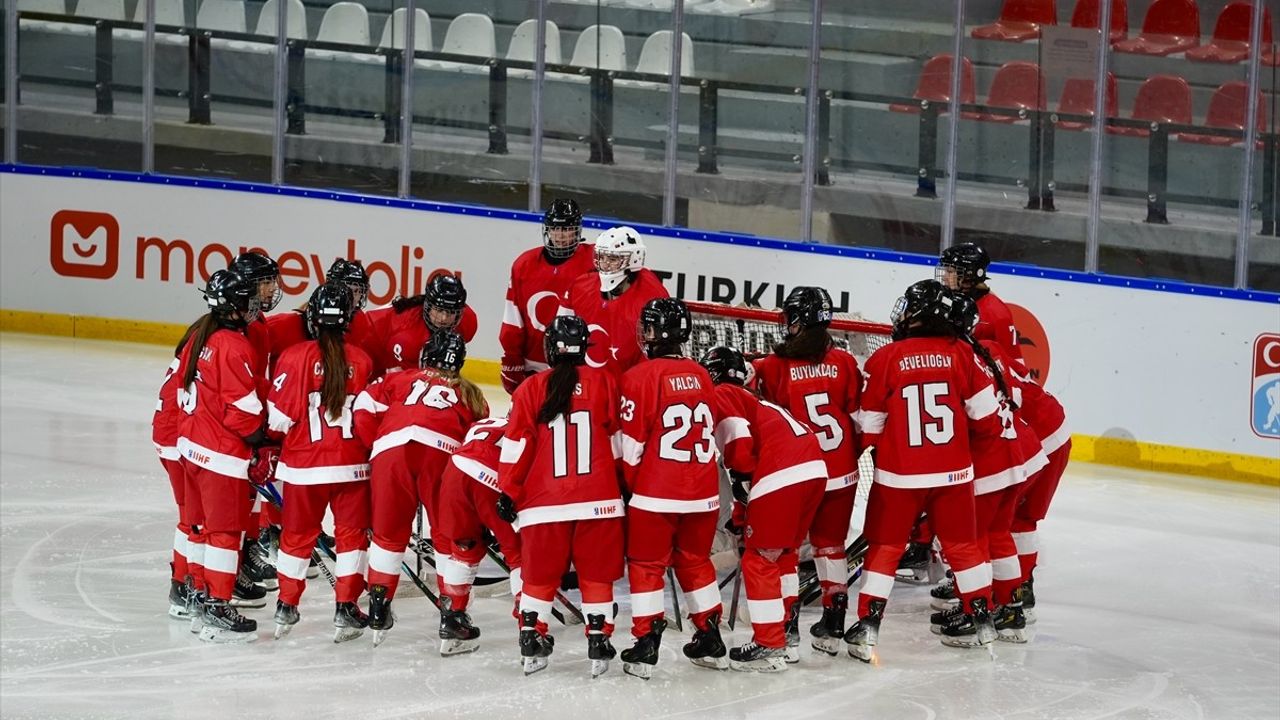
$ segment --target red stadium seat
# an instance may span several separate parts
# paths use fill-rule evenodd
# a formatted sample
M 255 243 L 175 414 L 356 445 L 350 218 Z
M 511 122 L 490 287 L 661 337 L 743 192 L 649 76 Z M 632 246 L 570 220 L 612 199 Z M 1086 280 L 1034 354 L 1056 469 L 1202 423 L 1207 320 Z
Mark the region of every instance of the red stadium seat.
M 1247 60 L 1250 50 L 1251 23 L 1253 10 L 1252 3 L 1245 0 L 1230 3 L 1224 8 L 1217 19 L 1212 39 L 1206 46 L 1191 49 L 1186 52 L 1186 59 L 1205 62 L 1234 63 Z M 1269 46 L 1272 42 L 1272 24 L 1270 10 L 1263 7 L 1262 43 Z
M 1005 0 L 999 18 L 994 24 L 982 26 L 974 29 L 971 34 L 972 38 L 1018 42 L 1035 39 L 1040 36 L 1041 25 L 1056 25 L 1057 21 L 1056 5 L 1054 0 Z
M 1095 82 L 1092 78 L 1070 78 L 1065 82 L 1058 106 L 1058 112 L 1093 116 L 1095 112 L 1094 99 Z M 1117 83 L 1114 73 L 1108 73 L 1105 97 L 1105 117 L 1118 117 Z M 1064 130 L 1084 130 L 1090 128 L 1090 123 L 1075 121 L 1059 120 L 1057 127 Z
M 1100 19 L 1099 15 L 1100 5 L 1099 0 L 1078 0 L 1072 14 L 1071 27 L 1080 28 L 1096 29 L 1100 27 Z M 1112 6 L 1110 39 L 1112 43 L 1122 41 L 1127 38 L 1129 29 L 1126 0 L 1114 0 Z
M 942 54 L 932 58 L 924 64 L 916 89 L 912 97 L 917 99 L 945 105 L 950 102 L 951 75 L 952 69 L 952 54 Z M 963 58 L 961 80 L 960 103 L 976 103 L 976 88 L 973 65 L 968 58 Z M 920 104 L 900 104 L 890 104 L 890 110 L 897 112 L 920 113 Z
M 1188 50 L 1199 45 L 1200 37 L 1200 24 L 1198 8 L 1195 0 L 1157 0 L 1149 8 L 1144 19 L 1142 30 L 1138 37 L 1114 44 L 1115 50 L 1119 52 L 1164 56 Z
M 1011 61 L 1001 66 L 994 77 L 986 103 L 991 106 L 1016 109 L 1045 109 L 1046 105 L 1044 79 L 1037 64 L 1023 61 Z M 1015 116 L 981 113 L 975 119 L 992 122 L 1013 123 L 1019 119 Z
M 1247 83 L 1237 81 L 1225 83 L 1217 89 L 1211 99 L 1205 123 L 1208 127 L 1225 128 L 1243 131 L 1247 105 Z M 1233 138 L 1192 133 L 1179 133 L 1179 140 L 1203 144 L 1226 146 L 1242 143 L 1244 138 Z M 1265 114 L 1263 98 L 1259 92 L 1256 116 L 1256 128 L 1265 129 Z
M 1186 80 L 1178 76 L 1158 75 L 1150 78 L 1141 85 L 1135 99 L 1132 118 L 1151 122 L 1192 124 L 1192 115 L 1191 90 Z M 1150 134 L 1149 128 L 1110 127 L 1108 131 L 1117 134 L 1144 137 Z

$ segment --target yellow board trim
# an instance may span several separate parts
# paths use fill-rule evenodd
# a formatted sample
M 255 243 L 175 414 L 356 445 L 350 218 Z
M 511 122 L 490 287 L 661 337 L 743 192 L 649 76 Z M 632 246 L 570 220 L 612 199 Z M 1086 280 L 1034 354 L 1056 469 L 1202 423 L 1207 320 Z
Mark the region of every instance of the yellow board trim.
M 1191 475 L 1280 487 L 1280 459 L 1158 444 L 1126 439 L 1076 434 L 1072 436 L 1071 460 L 1162 472 Z M 94 339 L 173 345 L 181 338 L 186 326 L 164 323 L 16 310 L 0 310 L 0 331 L 17 332 Z M 500 362 L 470 357 L 465 364 L 464 375 L 474 383 L 500 385 Z

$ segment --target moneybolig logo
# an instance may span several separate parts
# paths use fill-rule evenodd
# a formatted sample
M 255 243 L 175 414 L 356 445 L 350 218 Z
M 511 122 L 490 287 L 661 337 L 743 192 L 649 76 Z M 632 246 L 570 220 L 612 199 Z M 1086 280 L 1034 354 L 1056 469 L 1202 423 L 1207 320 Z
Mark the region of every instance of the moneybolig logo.
M 63 276 L 96 279 L 109 279 L 117 274 L 119 266 L 119 226 L 115 217 L 108 213 L 67 209 L 63 209 L 52 215 L 50 229 L 50 264 L 55 273 Z

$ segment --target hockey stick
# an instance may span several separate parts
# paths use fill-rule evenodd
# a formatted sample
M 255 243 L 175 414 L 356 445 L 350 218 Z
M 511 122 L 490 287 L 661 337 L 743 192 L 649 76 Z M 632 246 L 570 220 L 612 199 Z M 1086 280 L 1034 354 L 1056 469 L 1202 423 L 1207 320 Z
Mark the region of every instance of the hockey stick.
M 846 549 L 847 570 L 849 577 L 848 582 L 855 580 L 861 575 L 863 562 L 870 546 L 864 535 L 859 535 Z M 816 573 L 807 577 L 801 585 L 799 592 L 799 600 L 802 606 L 806 606 L 821 597 L 822 591 L 820 582 Z
M 742 574 L 740 567 L 734 572 L 734 584 L 728 623 L 729 629 L 733 631 L 735 627 L 741 589 Z
M 680 633 L 683 630 L 681 613 L 679 601 L 679 594 L 680 590 L 675 578 L 673 569 L 668 567 L 666 573 L 668 584 L 672 590 L 672 597 L 676 628 Z
M 561 590 L 557 589 L 554 597 L 567 607 L 572 614 L 578 619 L 581 624 L 585 624 L 585 618 L 580 609 L 565 596 Z M 485 544 L 486 555 L 503 570 L 510 575 L 511 569 L 499 552 L 494 549 L 492 545 Z M 553 606 L 551 612 L 553 616 L 564 625 L 568 625 L 565 616 Z
M 260 495 L 279 510 L 283 511 L 283 499 L 271 484 L 259 485 L 250 483 Z M 322 558 L 318 550 L 312 549 L 311 557 L 332 588 L 336 588 L 336 579 Z M 317 539 L 316 547 L 322 549 L 336 561 L 336 557 L 330 549 Z

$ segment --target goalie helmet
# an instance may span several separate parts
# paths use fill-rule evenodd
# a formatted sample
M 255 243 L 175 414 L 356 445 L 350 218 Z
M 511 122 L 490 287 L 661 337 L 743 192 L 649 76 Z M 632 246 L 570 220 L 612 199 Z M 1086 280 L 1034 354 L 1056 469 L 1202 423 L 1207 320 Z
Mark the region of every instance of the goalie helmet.
M 935 279 L 951 290 L 966 290 L 987 280 L 987 269 L 990 263 L 990 257 L 984 249 L 972 242 L 965 242 L 947 248 L 941 253 Z
M 433 332 L 455 328 L 461 319 L 466 302 L 467 294 L 462 282 L 454 275 L 442 272 L 431 279 L 426 289 L 422 311 L 424 322 Z
M 607 230 L 596 238 L 594 251 L 595 267 L 599 275 L 602 293 L 611 293 L 633 273 L 638 271 L 644 267 L 646 251 L 642 238 L 636 230 L 627 226 L 619 226 Z
M 354 310 L 352 291 L 343 283 L 333 279 L 316 288 L 310 297 L 304 312 L 304 317 L 308 334 L 313 338 L 317 337 L 321 328 L 335 329 L 343 333 L 348 329 Z
M 424 369 L 432 368 L 456 374 L 463 366 L 466 356 L 466 347 L 465 342 L 459 334 L 450 330 L 434 331 L 422 348 L 419 358 L 419 368 Z
M 556 365 L 566 361 L 572 364 L 580 364 L 585 360 L 590 332 L 586 322 L 580 317 L 573 315 L 556 316 L 549 325 L 544 335 L 544 351 L 549 365 Z
M 893 330 L 892 336 L 895 341 L 914 336 L 928 336 L 950 334 L 953 328 L 952 317 L 955 295 L 936 280 L 928 279 L 911 284 L 897 301 L 891 315 Z
M 640 314 L 638 325 L 639 340 L 648 355 L 650 347 L 678 345 L 686 343 L 690 338 L 692 327 L 691 314 L 686 304 L 680 299 L 667 297 L 653 299 L 647 302 Z
M 745 385 L 749 378 L 749 372 L 745 358 L 739 350 L 725 346 L 718 346 L 710 349 L 700 358 L 699 362 L 708 372 L 712 380 L 716 384 L 728 383 L 738 385 Z
M 279 283 L 279 269 L 277 263 L 265 254 L 255 251 L 250 251 L 241 254 L 234 260 L 229 268 L 257 287 L 262 312 L 268 312 L 274 309 L 282 299 L 282 289 Z
M 803 328 L 815 326 L 827 326 L 833 318 L 833 303 L 830 295 L 824 288 L 812 286 L 801 286 L 793 289 L 784 301 L 783 312 L 788 327 L 797 325 Z
M 258 296 L 256 283 L 245 278 L 233 270 L 218 270 L 211 275 L 206 285 L 203 295 L 210 310 L 220 322 L 231 327 L 242 327 L 260 316 L 260 300 Z M 232 318 L 233 313 L 238 313 L 238 317 Z
M 543 239 L 545 251 L 549 258 L 564 259 L 572 256 L 581 242 L 582 214 L 577 203 L 571 199 L 555 199 L 543 216 Z
M 326 273 L 326 282 L 339 282 L 344 284 L 351 290 L 353 311 L 362 309 L 366 306 L 370 284 L 368 275 L 360 260 L 347 260 L 337 257 Z

